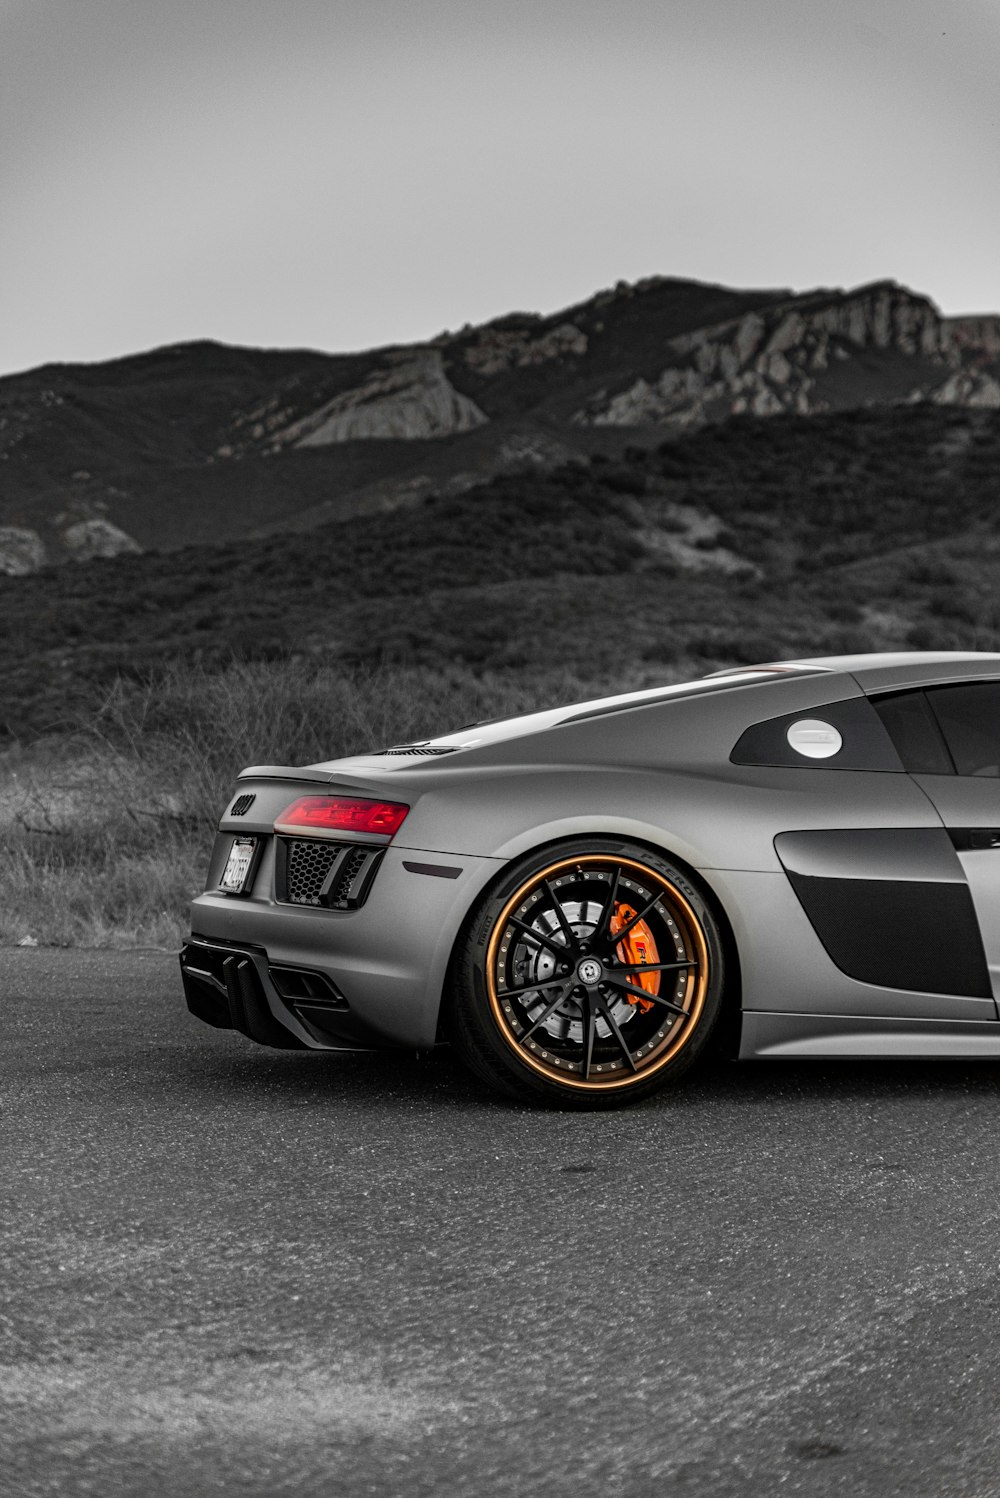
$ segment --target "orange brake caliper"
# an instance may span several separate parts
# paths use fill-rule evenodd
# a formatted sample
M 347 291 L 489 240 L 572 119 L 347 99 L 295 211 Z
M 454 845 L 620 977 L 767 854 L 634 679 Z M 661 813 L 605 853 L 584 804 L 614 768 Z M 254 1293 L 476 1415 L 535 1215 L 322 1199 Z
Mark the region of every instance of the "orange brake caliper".
M 621 960 L 628 965 L 656 964 L 659 960 L 658 951 L 649 928 L 645 922 L 638 922 L 629 932 L 616 949 Z M 617 903 L 610 924 L 610 931 L 613 936 L 634 917 L 637 912 L 626 903 Z M 636 983 L 650 994 L 658 994 L 660 974 L 656 972 L 629 975 L 629 981 Z M 654 1007 L 650 1000 L 641 999 L 637 995 L 627 994 L 629 1004 L 638 1005 L 643 1012 L 647 1012 Z

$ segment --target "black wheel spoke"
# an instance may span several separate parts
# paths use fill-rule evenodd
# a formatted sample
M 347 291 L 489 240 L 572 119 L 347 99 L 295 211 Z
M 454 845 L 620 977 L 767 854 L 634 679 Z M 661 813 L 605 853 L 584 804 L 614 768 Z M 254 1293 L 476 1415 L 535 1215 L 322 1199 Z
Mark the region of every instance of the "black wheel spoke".
M 547 1021 L 564 1000 L 565 995 L 560 992 L 547 1006 L 543 1012 L 536 1020 L 532 1022 L 531 1026 L 517 1038 L 522 1045 L 531 1038 L 535 1031 Z
M 641 923 L 663 897 L 662 892 L 657 894 L 636 914 L 615 933 L 608 936 L 613 952 L 617 949 L 618 945 L 624 940 L 634 927 Z
M 596 1017 L 593 1004 L 588 995 L 583 1004 L 583 1056 L 581 1066 L 581 1073 L 584 1080 L 589 1080 L 591 1068 L 596 1026 Z
M 668 1000 L 634 985 L 623 979 L 618 979 L 610 972 L 605 971 L 604 980 L 612 986 L 639 999 L 659 1005 L 679 1015 L 686 1015 L 688 1011 Z
M 592 940 L 595 944 L 604 939 L 608 932 L 610 921 L 614 912 L 621 871 L 620 866 L 616 865 L 607 898 L 592 936 Z
M 559 926 L 566 940 L 567 948 L 577 945 L 577 938 L 567 918 L 562 905 L 554 889 L 548 880 L 543 880 L 543 886 L 553 906 Z
M 528 984 L 515 988 L 498 989 L 498 995 L 501 999 L 506 998 L 519 998 L 525 994 L 537 991 L 542 992 L 555 987 L 565 988 L 572 978 L 561 977 Z
M 558 942 L 554 937 L 539 931 L 534 927 L 516 917 L 511 917 L 509 923 L 520 930 L 527 936 L 532 938 L 539 944 L 548 948 L 565 960 L 568 954 L 565 944 Z
M 668 963 L 626 964 L 616 964 L 605 971 L 609 973 L 613 972 L 619 974 L 666 971 L 687 968 L 697 969 L 698 964 L 695 960 L 685 960 Z
M 636 1072 L 638 1068 L 635 1061 L 610 1008 L 605 999 L 599 1001 L 601 1015 L 609 1026 L 621 1050 L 627 1064 L 632 1072 Z

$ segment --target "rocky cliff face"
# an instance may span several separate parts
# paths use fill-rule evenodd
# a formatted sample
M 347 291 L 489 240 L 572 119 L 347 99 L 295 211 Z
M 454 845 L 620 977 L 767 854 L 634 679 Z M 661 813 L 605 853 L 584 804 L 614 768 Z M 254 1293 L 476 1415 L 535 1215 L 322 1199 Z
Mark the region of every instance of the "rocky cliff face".
M 871 372 L 843 369 L 873 353 L 891 356 L 881 361 L 882 387 L 871 394 L 885 401 L 887 379 L 897 386 L 890 399 L 1000 408 L 1000 381 L 984 367 L 997 337 L 997 319 L 943 319 L 930 301 L 892 283 L 879 283 L 851 294 L 822 298 L 799 298 L 673 339 L 664 350 L 664 369 L 653 379 L 641 377 L 615 394 L 603 390 L 572 417 L 580 425 L 632 426 L 652 423 L 680 430 L 738 413 L 767 416 L 787 411 L 805 415 L 839 406 L 869 404 L 864 387 Z
M 289 421 L 290 412 L 279 396 L 249 415 L 240 425 L 269 452 L 291 447 L 321 447 L 363 439 L 423 440 L 471 431 L 489 419 L 470 398 L 458 392 L 447 377 L 441 352 L 434 348 L 387 355 L 384 364 L 357 386 L 340 393 L 305 414 Z M 234 449 L 220 449 L 219 456 L 229 456 Z

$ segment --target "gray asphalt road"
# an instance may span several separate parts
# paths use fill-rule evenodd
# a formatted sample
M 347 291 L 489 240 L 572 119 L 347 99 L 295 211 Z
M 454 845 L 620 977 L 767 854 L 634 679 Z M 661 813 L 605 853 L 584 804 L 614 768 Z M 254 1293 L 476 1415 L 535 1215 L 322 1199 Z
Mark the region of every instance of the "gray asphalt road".
M 184 1012 L 171 956 L 5 950 L 0 956 L 4 1040 L 1 1492 L 6 1495 L 324 1495 L 754 1495 L 1000 1495 L 998 1151 L 1000 1067 L 986 1064 L 716 1066 L 678 1097 L 595 1118 L 540 1113 L 491 1101 L 447 1057 L 338 1058 L 269 1052 L 200 1025 Z

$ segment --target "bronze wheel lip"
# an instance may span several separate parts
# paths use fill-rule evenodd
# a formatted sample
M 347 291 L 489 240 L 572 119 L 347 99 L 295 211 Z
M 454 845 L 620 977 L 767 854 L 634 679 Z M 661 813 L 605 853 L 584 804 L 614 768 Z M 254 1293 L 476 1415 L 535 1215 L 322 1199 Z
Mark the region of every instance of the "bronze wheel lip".
M 701 923 L 685 896 L 666 875 L 634 859 L 609 853 L 567 856 L 528 877 L 508 899 L 494 925 L 486 956 L 486 981 L 488 1002 L 499 1032 L 519 1061 L 554 1085 L 577 1092 L 620 1092 L 640 1084 L 663 1069 L 684 1047 L 695 1030 L 704 1005 L 709 979 L 708 949 Z M 687 1018 L 671 1028 L 671 1037 L 651 1062 L 634 1072 L 593 1075 L 585 1079 L 572 1076 L 568 1066 L 560 1071 L 555 1057 L 549 1065 L 548 1052 L 538 1045 L 539 1060 L 521 1044 L 505 1018 L 496 979 L 496 955 L 512 913 L 536 886 L 559 873 L 597 864 L 627 869 L 660 887 L 667 902 L 673 904 L 691 941 L 697 966 L 688 969 L 682 1006 Z

